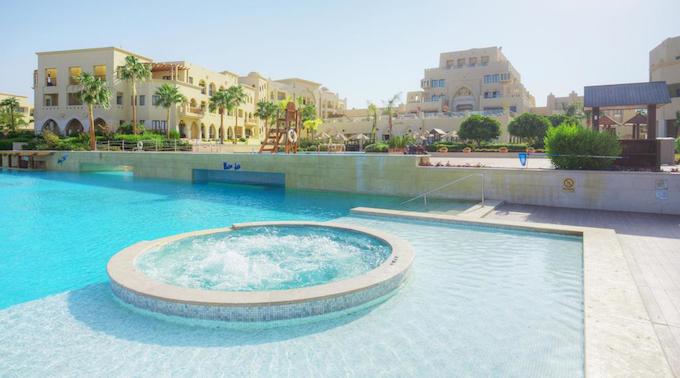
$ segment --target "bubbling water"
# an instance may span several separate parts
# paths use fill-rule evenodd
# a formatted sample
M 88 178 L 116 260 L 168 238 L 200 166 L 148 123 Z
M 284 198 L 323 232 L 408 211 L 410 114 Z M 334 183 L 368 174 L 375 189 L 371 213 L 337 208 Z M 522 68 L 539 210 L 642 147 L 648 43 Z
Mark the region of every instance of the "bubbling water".
M 389 245 L 380 239 L 358 232 L 319 226 L 264 226 L 240 229 L 229 232 L 186 238 L 141 255 L 136 262 L 137 269 L 153 279 L 176 286 L 212 290 L 237 291 L 262 291 L 292 289 L 317 285 L 361 275 L 374 269 L 386 260 L 391 253 Z

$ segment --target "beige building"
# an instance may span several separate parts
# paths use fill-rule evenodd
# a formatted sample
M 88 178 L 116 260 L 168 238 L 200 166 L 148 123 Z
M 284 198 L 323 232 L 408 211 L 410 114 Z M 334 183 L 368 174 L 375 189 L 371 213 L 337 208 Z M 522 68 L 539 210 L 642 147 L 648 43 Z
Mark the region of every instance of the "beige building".
M 411 113 L 428 113 L 482 111 L 489 114 L 506 112 L 515 113 L 522 113 L 528 111 L 535 106 L 534 98 L 525 88 L 522 83 L 520 74 L 503 54 L 500 47 L 489 47 L 442 53 L 438 67 L 425 69 L 420 91 L 408 92 L 404 111 Z
M 4 93 L 0 92 L 0 102 L 8 98 L 16 98 L 19 104 L 18 112 L 22 118 L 27 124 L 19 127 L 19 128 L 24 129 L 33 129 L 33 121 L 32 123 L 34 109 L 32 105 L 31 105 L 27 96 L 15 95 L 16 94 Z
M 579 96 L 574 90 L 568 96 L 558 97 L 551 93 L 547 96 L 546 101 L 546 107 L 535 107 L 531 108 L 531 112 L 537 114 L 546 116 L 556 114 L 561 114 L 565 112 L 569 107 L 573 105 L 578 106 L 583 106 L 583 96 Z
M 294 100 L 300 99 L 305 104 L 314 104 L 317 109 L 318 117 L 325 119 L 342 116 L 346 110 L 346 100 L 340 98 L 338 94 L 315 82 L 298 78 L 294 78 L 278 80 L 272 80 L 263 76 L 257 72 L 251 72 L 246 76 L 239 77 L 239 82 L 246 86 L 249 86 L 256 89 L 256 103 L 261 100 L 277 102 L 288 98 Z
M 218 90 L 240 84 L 239 75 L 227 71 L 216 72 L 185 61 L 155 62 L 150 58 L 114 47 L 47 52 L 38 52 L 38 67 L 34 74 L 35 112 L 36 132 L 48 129 L 64 136 L 88 130 L 87 108 L 78 100 L 79 87 L 75 78 L 82 72 L 90 72 L 103 79 L 109 84 L 112 94 L 110 110 L 95 106 L 94 113 L 96 127 L 112 130 L 131 120 L 132 97 L 130 84 L 117 76 L 118 68 L 125 64 L 125 57 L 132 55 L 151 66 L 152 79 L 137 84 L 137 119 L 145 128 L 162 132 L 166 131 L 166 110 L 156 105 L 155 93 L 158 87 L 165 83 L 176 85 L 188 100 L 187 104 L 175 106 L 171 111 L 170 128 L 179 132 L 182 137 L 196 141 L 205 140 L 216 140 L 220 138 L 220 116 L 217 111 L 209 111 L 209 97 Z M 254 143 L 259 143 L 261 132 L 260 121 L 254 116 L 257 89 L 243 84 L 247 98 L 236 114 L 226 114 L 224 122 L 225 138 L 245 138 Z
M 657 136 L 677 137 L 680 136 L 677 123 L 680 110 L 680 36 L 668 38 L 662 42 L 649 52 L 649 61 L 650 81 L 666 81 L 671 99 L 671 103 L 663 106 L 659 109 L 657 114 L 658 126 Z

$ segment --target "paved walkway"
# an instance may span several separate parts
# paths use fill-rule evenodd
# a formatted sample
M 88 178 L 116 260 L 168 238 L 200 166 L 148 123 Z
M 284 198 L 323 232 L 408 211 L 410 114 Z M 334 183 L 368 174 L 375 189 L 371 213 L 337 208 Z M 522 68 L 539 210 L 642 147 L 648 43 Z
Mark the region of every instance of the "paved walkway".
M 680 216 L 601 211 L 506 204 L 498 207 L 484 218 L 593 227 L 611 228 L 615 230 L 646 308 L 668 361 L 676 376 L 680 377 Z

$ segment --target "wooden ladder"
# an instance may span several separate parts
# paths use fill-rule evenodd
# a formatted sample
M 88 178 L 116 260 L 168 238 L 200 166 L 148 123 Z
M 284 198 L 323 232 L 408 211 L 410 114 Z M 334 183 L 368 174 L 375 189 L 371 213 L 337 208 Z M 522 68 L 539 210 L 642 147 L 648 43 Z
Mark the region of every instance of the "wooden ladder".
M 273 127 L 269 129 L 264 141 L 262 143 L 259 152 L 260 153 L 264 152 L 277 153 L 283 134 L 283 129 Z

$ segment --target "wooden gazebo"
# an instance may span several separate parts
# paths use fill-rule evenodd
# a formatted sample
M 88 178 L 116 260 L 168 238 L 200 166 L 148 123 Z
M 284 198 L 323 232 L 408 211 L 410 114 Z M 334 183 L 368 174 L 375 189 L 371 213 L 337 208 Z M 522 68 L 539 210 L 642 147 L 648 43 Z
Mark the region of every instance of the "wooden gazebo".
M 615 127 L 620 125 L 617 122 L 608 116 L 604 115 L 600 117 L 600 125 L 606 130 L 610 132 L 614 132 L 615 134 Z
M 604 109 L 634 109 L 647 108 L 647 139 L 656 139 L 656 115 L 657 107 L 671 102 L 668 89 L 666 82 L 660 81 L 633 83 L 607 85 L 589 86 L 584 87 L 584 108 L 592 110 L 592 116 L 591 121 L 593 129 L 598 130 L 604 117 L 600 116 L 600 111 Z

